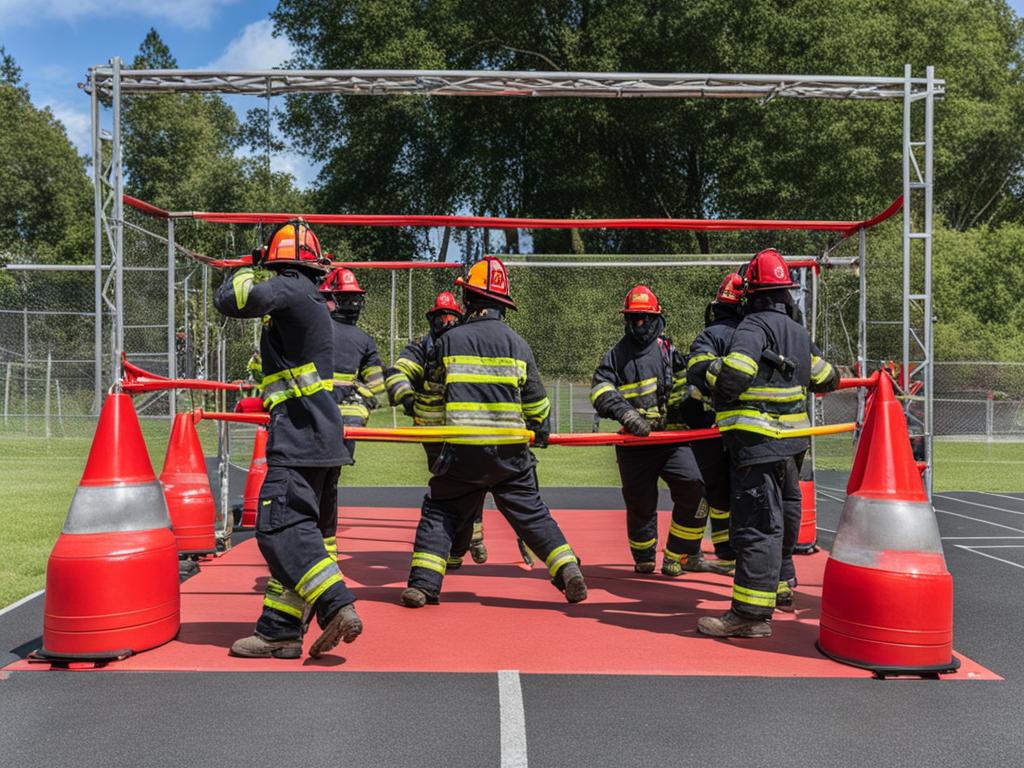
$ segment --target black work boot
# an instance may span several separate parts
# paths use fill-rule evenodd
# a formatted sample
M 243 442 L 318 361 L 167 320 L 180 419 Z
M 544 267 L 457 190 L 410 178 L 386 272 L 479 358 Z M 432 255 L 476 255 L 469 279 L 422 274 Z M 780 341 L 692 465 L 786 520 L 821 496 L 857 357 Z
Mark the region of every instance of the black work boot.
M 320 635 L 310 648 L 310 657 L 319 658 L 323 655 L 337 646 L 339 642 L 351 643 L 363 632 L 363 624 L 355 609 L 354 604 L 350 603 L 340 608 L 330 619 Z
M 266 658 L 270 657 L 288 659 L 296 659 L 301 657 L 302 651 L 302 641 L 298 639 L 290 639 L 272 640 L 255 633 L 252 635 L 235 641 L 232 645 L 229 652 L 231 656 L 251 658 Z
M 772 636 L 772 629 L 769 620 L 743 617 L 730 610 L 720 617 L 701 617 L 697 623 L 699 632 L 706 635 L 718 637 L 764 638 Z
M 584 601 L 589 594 L 578 563 L 570 562 L 560 568 L 553 581 L 558 589 L 564 593 L 569 603 L 578 603 Z
M 486 546 L 482 537 L 471 541 L 470 546 L 470 553 L 473 561 L 477 564 L 483 564 L 487 562 L 488 554 Z
M 413 608 L 420 608 L 428 604 L 435 605 L 439 604 L 439 598 L 430 594 L 419 588 L 415 587 L 409 587 L 401 593 L 401 601 L 406 607 Z
M 634 571 L 637 573 L 645 574 L 654 572 L 656 567 L 655 559 L 648 561 L 639 561 L 634 563 Z

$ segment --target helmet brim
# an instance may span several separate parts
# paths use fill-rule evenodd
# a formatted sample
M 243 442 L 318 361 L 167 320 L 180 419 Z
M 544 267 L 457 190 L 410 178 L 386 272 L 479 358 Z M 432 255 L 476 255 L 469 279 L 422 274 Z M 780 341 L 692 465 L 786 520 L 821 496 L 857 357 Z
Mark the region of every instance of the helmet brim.
M 455 284 L 464 290 L 476 295 L 496 301 L 514 310 L 517 310 L 517 306 L 513 300 L 509 297 L 493 293 L 481 288 L 468 284 L 461 276 L 456 279 Z

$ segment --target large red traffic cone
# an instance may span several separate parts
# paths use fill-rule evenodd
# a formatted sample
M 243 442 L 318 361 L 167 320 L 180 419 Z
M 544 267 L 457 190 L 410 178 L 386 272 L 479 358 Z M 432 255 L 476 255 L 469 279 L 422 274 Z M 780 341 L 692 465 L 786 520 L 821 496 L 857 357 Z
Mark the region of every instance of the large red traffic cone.
M 36 656 L 50 660 L 103 660 L 122 657 L 168 642 L 179 632 L 179 602 L 178 558 L 164 496 L 153 470 L 130 397 L 121 393 L 108 396 L 102 411 L 82 479 L 71 504 L 64 527 L 49 557 L 45 597 L 43 647 Z
M 952 655 L 953 581 L 946 568 L 937 522 L 912 455 L 905 416 L 894 396 L 890 377 L 882 374 L 869 404 L 847 490 L 848 495 L 824 575 L 818 648 L 829 657 L 883 674 L 930 674 L 954 671 L 960 664 Z
M 253 454 L 247 477 L 243 495 L 243 508 L 240 529 L 254 528 L 256 523 L 259 495 L 264 480 L 267 473 L 266 450 L 268 435 L 267 428 L 257 427 L 254 442 Z
M 801 468 L 799 484 L 801 493 L 801 522 L 797 541 L 794 547 L 794 554 L 810 555 L 818 551 L 817 540 L 816 515 L 816 493 L 814 471 L 813 466 L 810 460 L 805 460 Z
M 191 414 L 179 413 L 175 418 L 160 479 L 163 488 L 179 554 L 185 555 L 210 554 L 216 552 L 215 529 L 216 509 L 208 478 L 201 444 Z

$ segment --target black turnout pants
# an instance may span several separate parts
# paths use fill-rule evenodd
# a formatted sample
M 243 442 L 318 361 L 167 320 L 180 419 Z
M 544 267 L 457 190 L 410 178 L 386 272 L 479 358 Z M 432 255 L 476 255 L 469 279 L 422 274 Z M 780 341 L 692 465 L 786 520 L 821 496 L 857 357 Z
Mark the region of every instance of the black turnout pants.
M 672 519 L 664 556 L 674 560 L 699 552 L 706 522 L 707 508 L 702 502 L 705 491 L 700 472 L 690 446 L 677 444 L 633 447 L 616 447 L 616 457 L 622 485 L 622 494 L 626 509 L 627 535 L 634 562 L 653 562 L 656 556 L 658 533 L 657 521 L 658 479 L 663 479 L 668 485 L 673 502 Z
M 340 467 L 288 467 L 271 465 L 260 493 L 256 535 L 258 546 L 270 569 L 271 579 L 265 592 L 263 611 L 256 625 L 257 633 L 269 639 L 301 638 L 306 607 L 312 607 L 322 628 L 342 606 L 355 602 L 355 597 L 345 584 L 337 564 L 337 554 L 329 552 L 325 542 L 328 532 L 333 536 L 337 525 L 337 484 Z
M 485 499 L 485 495 L 481 497 L 479 509 L 471 521 L 454 532 L 450 556 L 456 560 L 463 558 L 473 540 L 483 538 L 483 510 Z M 442 453 L 443 443 L 432 443 L 426 442 L 422 444 L 427 457 L 428 469 L 432 470 Z
M 796 577 L 792 553 L 799 532 L 800 518 L 799 461 L 802 456 L 781 458 L 775 461 L 732 468 L 731 540 L 736 552 L 736 563 L 732 607 L 735 613 L 752 618 L 770 618 L 773 614 L 779 581 L 790 580 L 794 586 Z
M 467 527 L 479 512 L 486 494 L 490 491 L 499 510 L 508 521 L 518 537 L 546 563 L 553 579 L 557 580 L 562 567 L 577 560 L 549 509 L 540 496 L 535 472 L 536 459 L 525 444 L 477 446 L 447 443 L 432 468 L 433 473 L 428 493 L 425 497 L 415 539 L 412 564 L 408 584 L 436 598 L 440 593 L 448 556 L 452 549 L 455 532 Z
M 707 501 L 712 533 L 712 540 L 717 557 L 724 560 L 735 560 L 735 554 L 729 540 L 730 494 L 730 461 L 728 452 L 721 437 L 716 439 L 694 441 L 691 445 L 705 485 L 705 497 Z

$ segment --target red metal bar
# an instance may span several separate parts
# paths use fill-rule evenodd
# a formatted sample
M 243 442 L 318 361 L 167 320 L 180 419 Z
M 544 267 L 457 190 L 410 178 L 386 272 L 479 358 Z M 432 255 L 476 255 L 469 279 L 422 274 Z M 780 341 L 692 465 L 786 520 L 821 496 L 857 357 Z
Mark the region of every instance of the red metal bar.
M 391 270 L 414 269 L 463 269 L 463 264 L 444 262 L 416 261 L 376 261 L 354 262 L 332 262 L 331 266 L 335 268 L 340 267 L 352 269 L 372 269 Z M 252 265 L 251 256 L 243 256 L 232 259 L 222 259 L 211 261 L 209 265 L 218 268 L 231 268 Z
M 204 419 L 221 421 L 262 425 L 268 424 L 270 419 L 270 413 L 249 413 L 227 412 L 208 412 L 196 408 L 193 412 L 196 421 Z
M 861 377 L 841 378 L 837 389 L 839 390 L 856 388 L 861 387 L 876 387 L 878 380 L 878 373 L 877 371 L 868 377 Z
M 124 203 L 140 211 L 152 216 L 166 220 L 169 216 L 169 212 L 156 206 L 142 200 L 126 194 L 122 196 Z
M 130 362 L 122 354 L 123 379 L 119 382 L 121 391 L 132 394 L 173 389 L 187 389 L 213 391 L 248 391 L 255 385 L 241 381 L 229 382 L 189 379 L 172 379 L 149 372 Z

